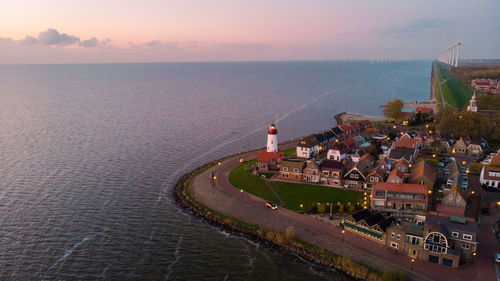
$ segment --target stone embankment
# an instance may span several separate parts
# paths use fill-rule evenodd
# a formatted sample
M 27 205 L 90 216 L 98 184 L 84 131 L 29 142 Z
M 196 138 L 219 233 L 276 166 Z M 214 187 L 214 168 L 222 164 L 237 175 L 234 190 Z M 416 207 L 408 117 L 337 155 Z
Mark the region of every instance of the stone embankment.
M 189 195 L 189 191 L 185 188 L 191 179 L 201 172 L 220 162 L 218 160 L 204 165 L 181 177 L 173 189 L 173 197 L 180 206 L 194 215 L 201 218 L 207 222 L 229 233 L 236 234 L 257 242 L 266 244 L 274 248 L 299 257 L 314 264 L 330 268 L 347 275 L 356 280 L 380 280 L 380 274 L 377 272 L 370 272 L 371 270 L 365 266 L 333 254 L 329 252 L 293 239 L 292 241 L 278 243 L 275 235 L 284 235 L 273 231 L 261 228 L 255 225 L 248 224 L 215 212 L 193 200 Z M 273 232 L 273 236 L 268 234 Z

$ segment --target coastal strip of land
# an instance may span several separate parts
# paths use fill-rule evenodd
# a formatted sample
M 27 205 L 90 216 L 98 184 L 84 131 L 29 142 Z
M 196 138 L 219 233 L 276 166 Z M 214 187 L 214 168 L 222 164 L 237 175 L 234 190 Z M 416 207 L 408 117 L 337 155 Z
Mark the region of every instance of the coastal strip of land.
M 288 227 L 293 227 L 295 234 L 295 238 L 308 244 L 352 260 L 382 272 L 391 270 L 404 272 L 414 280 L 440 280 L 439 276 L 426 272 L 427 263 L 417 261 L 414 265 L 414 271 L 410 271 L 410 262 L 402 259 L 391 250 L 366 239 L 360 238 L 348 232 L 343 233 L 339 227 L 324 223 L 320 223 L 313 217 L 299 214 L 283 208 L 273 211 L 266 207 L 263 199 L 237 189 L 230 184 L 228 179 L 229 173 L 244 161 L 254 159 L 257 155 L 257 151 L 245 154 L 232 156 L 202 167 L 180 179 L 174 190 L 174 196 L 181 206 L 196 215 L 228 231 L 235 232 L 257 241 L 265 241 L 271 245 L 303 258 L 309 261 L 349 273 L 349 268 L 345 268 L 329 255 L 319 250 L 315 251 L 292 244 L 277 244 L 274 239 L 269 239 L 261 229 L 273 230 L 279 233 L 285 233 Z M 443 270 L 443 280 L 449 280 L 448 277 L 460 276 L 460 273 L 446 268 L 436 267 L 434 272 Z M 355 274 L 350 274 L 353 278 L 371 280 Z M 453 280 L 472 280 L 461 277 Z M 215 176 L 215 181 L 211 180 L 211 175 Z M 284 150 L 290 147 L 279 147 Z

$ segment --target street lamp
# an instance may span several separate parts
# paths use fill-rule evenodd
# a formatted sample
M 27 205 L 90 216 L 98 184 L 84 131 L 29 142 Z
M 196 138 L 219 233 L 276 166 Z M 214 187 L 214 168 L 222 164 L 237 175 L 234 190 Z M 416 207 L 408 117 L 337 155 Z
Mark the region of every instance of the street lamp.
M 413 265 L 415 261 L 415 260 L 413 257 L 411 260 L 411 271 L 413 271 Z
M 342 240 L 344 243 L 344 238 L 345 230 L 342 230 Z

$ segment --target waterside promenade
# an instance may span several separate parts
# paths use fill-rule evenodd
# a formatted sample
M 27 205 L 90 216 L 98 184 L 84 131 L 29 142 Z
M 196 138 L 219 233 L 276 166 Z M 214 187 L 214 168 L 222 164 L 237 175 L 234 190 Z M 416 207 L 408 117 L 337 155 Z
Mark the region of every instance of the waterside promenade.
M 412 272 L 410 258 L 404 255 L 395 254 L 391 249 L 347 232 L 342 234 L 341 229 L 329 224 L 320 222 L 312 216 L 302 215 L 283 208 L 273 211 L 265 207 L 265 200 L 234 188 L 229 182 L 228 177 L 230 172 L 240 164 L 239 159 L 247 160 L 254 159 L 257 155 L 257 151 L 230 158 L 196 176 L 189 184 L 189 191 L 195 200 L 212 209 L 231 217 L 269 229 L 284 233 L 287 227 L 292 226 L 295 230 L 295 237 L 299 239 L 364 264 L 381 271 L 392 270 L 401 270 L 410 276 L 412 280 L 496 280 L 494 269 L 492 265 L 492 253 L 496 240 L 491 230 L 491 224 L 482 223 L 480 231 L 481 239 L 478 258 L 476 257 L 474 265 L 466 265 L 454 270 L 427 262 L 415 261 Z M 294 146 L 293 143 L 279 148 L 283 150 Z M 216 176 L 215 185 L 210 177 L 211 173 Z

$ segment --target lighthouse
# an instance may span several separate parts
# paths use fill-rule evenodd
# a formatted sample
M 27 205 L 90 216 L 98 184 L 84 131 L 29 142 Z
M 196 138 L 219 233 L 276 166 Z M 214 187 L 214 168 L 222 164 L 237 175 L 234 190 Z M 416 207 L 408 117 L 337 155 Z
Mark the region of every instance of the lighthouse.
M 275 124 L 271 124 L 269 127 L 268 135 L 267 140 L 267 152 L 278 152 L 278 146 L 277 131 L 276 126 Z

